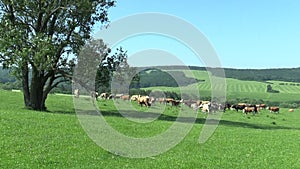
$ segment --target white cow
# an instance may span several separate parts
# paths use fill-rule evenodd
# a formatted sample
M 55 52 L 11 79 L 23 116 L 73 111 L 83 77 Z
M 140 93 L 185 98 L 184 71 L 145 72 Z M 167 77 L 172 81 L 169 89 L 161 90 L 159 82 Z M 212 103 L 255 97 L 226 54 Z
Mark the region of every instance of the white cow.
M 202 108 L 202 112 L 205 112 L 210 113 L 211 105 L 211 103 L 209 102 L 204 102 L 206 103 L 202 103 L 199 107 L 200 108 Z
M 79 89 L 75 89 L 74 92 L 75 98 L 79 98 Z

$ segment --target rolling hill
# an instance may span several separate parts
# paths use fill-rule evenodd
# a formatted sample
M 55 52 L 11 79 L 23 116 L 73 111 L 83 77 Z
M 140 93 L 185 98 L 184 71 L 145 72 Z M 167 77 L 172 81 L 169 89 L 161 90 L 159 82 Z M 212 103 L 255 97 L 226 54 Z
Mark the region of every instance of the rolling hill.
M 300 102 L 300 68 L 272 69 L 235 69 L 225 68 L 226 82 L 226 96 L 228 100 L 233 99 L 246 99 L 246 98 L 259 100 L 277 102 Z M 153 69 L 146 69 L 140 73 L 140 86 L 134 86 L 147 90 L 158 90 L 174 92 L 180 94 L 180 92 L 187 94 L 192 98 L 196 96 L 195 89 L 199 89 L 199 93 L 201 97 L 208 98 L 211 94 L 211 84 L 210 77 L 216 77 L 204 67 L 200 67 L 190 66 L 188 71 L 186 66 L 160 66 Z M 16 80 L 9 75 L 9 71 L 0 68 L 0 83 L 10 82 Z M 271 93 L 267 92 L 267 85 L 271 85 L 272 88 L 280 93 Z M 218 85 L 214 85 L 216 90 L 218 89 Z M 70 90 L 67 86 L 63 88 Z M 60 92 L 62 90 L 54 90 Z M 222 88 L 221 83 L 219 88 Z
M 299 102 L 300 98 L 300 83 L 280 81 L 260 81 L 242 80 L 231 78 L 226 77 L 226 96 L 228 100 L 233 99 L 241 99 L 246 98 L 266 101 L 277 102 Z M 211 85 L 210 76 L 214 76 L 211 73 L 203 70 L 192 70 L 193 74 L 188 73 L 188 71 L 184 71 L 187 77 L 192 77 L 193 75 L 196 79 L 200 79 L 203 81 L 184 86 L 180 86 L 179 88 L 169 87 L 161 86 L 163 87 L 154 87 L 142 88 L 145 90 L 152 90 L 173 91 L 178 93 L 182 92 L 188 94 L 193 98 L 195 95 L 195 88 L 198 87 L 199 91 L 200 97 L 209 97 L 211 94 Z M 273 89 L 278 90 L 280 93 L 271 93 L 267 92 L 267 85 L 271 85 Z M 214 88 L 217 90 L 218 84 Z

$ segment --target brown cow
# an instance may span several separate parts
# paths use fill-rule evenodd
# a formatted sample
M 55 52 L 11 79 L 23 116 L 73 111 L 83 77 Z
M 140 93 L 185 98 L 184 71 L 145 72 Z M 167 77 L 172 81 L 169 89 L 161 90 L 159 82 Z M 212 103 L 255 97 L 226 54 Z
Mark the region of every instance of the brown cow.
M 139 100 L 137 100 L 141 107 L 142 107 L 143 104 L 147 107 L 151 106 L 150 100 L 149 96 L 141 96 L 137 99 Z
M 268 110 L 269 108 L 270 112 L 274 112 L 275 114 L 275 112 L 279 113 L 280 108 L 278 107 L 269 107 Z
M 166 98 L 165 101 L 166 103 L 170 103 L 175 100 L 172 98 Z
M 159 104 L 164 103 L 165 103 L 165 98 L 160 98 L 156 99 L 161 103 Z
M 182 100 L 177 101 L 179 100 L 172 100 L 171 102 L 172 106 L 177 106 L 181 103 L 183 102 L 183 98 Z
M 264 109 L 266 109 L 266 104 L 259 104 L 259 108 Z
M 247 106 L 243 109 L 243 113 L 247 114 L 251 112 L 254 114 L 257 113 L 257 107 L 256 106 L 252 107 L 247 107 Z
M 130 96 L 128 95 L 122 95 L 121 98 L 123 100 L 130 100 Z

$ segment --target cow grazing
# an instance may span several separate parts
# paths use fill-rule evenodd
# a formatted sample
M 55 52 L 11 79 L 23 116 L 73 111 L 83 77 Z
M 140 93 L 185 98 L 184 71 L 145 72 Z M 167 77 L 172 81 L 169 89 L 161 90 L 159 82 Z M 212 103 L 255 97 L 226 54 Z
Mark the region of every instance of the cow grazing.
M 250 107 L 246 106 L 243 110 L 243 113 L 247 114 L 250 113 L 256 114 L 258 111 L 257 112 L 257 107 L 256 106 Z
M 114 99 L 115 98 L 115 94 L 110 94 L 108 97 L 108 99 Z
M 141 95 L 132 95 L 130 99 L 130 101 L 137 101 L 140 96 Z
M 121 97 L 125 94 L 110 94 L 108 97 L 108 99 L 121 99 Z
M 116 94 L 114 98 L 117 99 L 122 99 L 122 96 L 125 94 Z
M 164 103 L 165 103 L 165 98 L 158 98 L 157 101 L 161 103 L 159 104 Z
M 191 105 L 195 103 L 196 105 L 195 101 L 189 100 L 183 100 L 183 102 L 182 103 L 187 106 L 190 107 L 191 107 Z
M 191 105 L 189 106 L 192 108 L 196 111 L 200 108 L 202 108 L 203 104 L 202 106 L 202 101 L 198 100 L 196 101 L 192 101 Z
M 90 94 L 93 101 L 96 100 L 98 100 L 98 96 L 99 96 L 98 92 L 92 91 L 91 94 Z
M 141 96 L 137 99 L 139 100 L 137 100 L 141 107 L 142 107 L 143 104 L 147 107 L 151 106 L 150 100 L 149 96 Z
M 231 106 L 231 108 L 236 110 L 238 113 L 238 110 L 242 110 L 247 106 L 243 104 L 235 104 Z
M 182 100 L 178 100 L 180 101 L 174 100 L 172 100 L 171 103 L 172 106 L 180 106 L 178 105 L 184 101 Z
M 225 112 L 227 108 L 229 111 L 231 107 L 231 104 L 227 103 L 223 104 L 220 104 L 219 106 L 219 110 L 223 110 L 221 111 Z
M 222 109 L 222 106 L 219 104 L 215 102 L 211 102 L 210 105 L 210 112 L 216 112 Z
M 123 100 L 130 100 L 130 96 L 128 95 L 122 95 L 121 98 Z
M 79 98 L 79 89 L 75 89 L 74 92 L 75 98 Z
M 189 106 L 194 110 L 197 111 L 199 108 L 200 107 L 196 104 L 198 103 L 193 103 Z
M 269 111 L 274 113 L 276 113 L 274 112 L 279 113 L 280 108 L 278 107 L 269 107 L 269 109 L 268 107 Z
M 171 103 L 175 100 L 172 98 L 166 98 L 165 101 L 167 103 Z
M 154 97 L 149 97 L 150 103 L 152 104 L 156 102 L 156 98 Z
M 198 103 L 203 104 L 210 104 L 210 101 L 199 101 L 201 100 L 197 101 L 197 105 Z
M 289 109 L 288 112 L 294 112 L 294 109 Z
M 107 99 L 108 98 L 108 94 L 104 92 L 105 93 L 102 93 L 98 96 L 102 99 Z
M 266 104 L 259 104 L 259 108 L 262 109 L 266 109 Z
M 202 104 L 198 107 L 201 108 L 202 108 L 202 112 L 205 112 L 210 113 L 211 109 L 210 111 L 211 105 L 211 103 L 209 102 L 202 102 Z

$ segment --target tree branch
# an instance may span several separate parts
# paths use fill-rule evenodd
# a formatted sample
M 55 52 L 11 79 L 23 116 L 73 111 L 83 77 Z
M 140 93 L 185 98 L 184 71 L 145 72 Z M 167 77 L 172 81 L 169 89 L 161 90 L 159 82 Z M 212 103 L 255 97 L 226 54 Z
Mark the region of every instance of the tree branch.
M 15 21 L 14 10 L 13 5 L 9 4 L 8 7 L 9 5 L 10 19 L 11 21 L 14 25 Z M 11 0 L 10 3 L 12 3 Z
M 43 30 L 47 27 L 47 23 L 48 23 L 52 15 L 54 15 L 54 12 L 55 14 L 58 10 L 63 9 L 67 9 L 64 7 L 60 6 L 56 8 L 49 13 L 50 14 L 46 16 L 48 17 L 46 17 L 41 28 L 41 30 Z
M 65 80 L 61 80 L 56 82 L 50 86 L 45 89 L 44 94 L 44 95 L 49 93 L 53 88 L 57 87 L 57 85 L 64 82 L 68 82 L 70 80 L 67 79 L 63 79 Z

